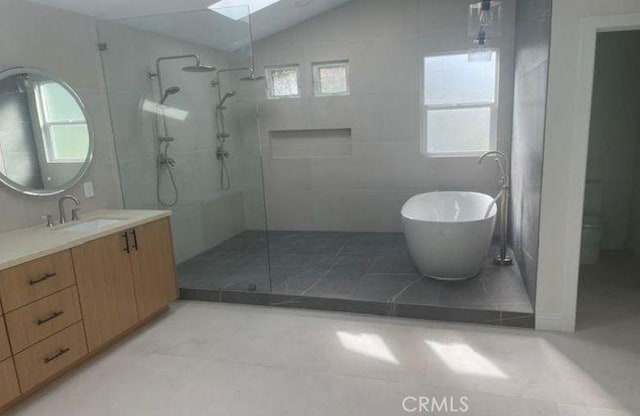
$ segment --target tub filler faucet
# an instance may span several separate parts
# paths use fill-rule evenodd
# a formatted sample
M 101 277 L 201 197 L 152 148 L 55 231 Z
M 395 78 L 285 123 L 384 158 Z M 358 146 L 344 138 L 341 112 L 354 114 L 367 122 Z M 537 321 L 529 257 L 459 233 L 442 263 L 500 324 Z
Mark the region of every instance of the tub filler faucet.
M 487 213 L 491 211 L 493 204 L 500 202 L 499 208 L 500 214 L 500 251 L 498 255 L 494 260 L 494 264 L 502 266 L 513 265 L 513 259 L 507 253 L 508 227 L 509 204 L 511 187 L 510 180 L 510 174 L 508 170 L 510 167 L 508 158 L 505 153 L 498 151 L 490 151 L 483 154 L 477 163 L 482 163 L 485 158 L 490 156 L 494 156 L 500 173 L 499 182 L 501 189 L 488 208 Z

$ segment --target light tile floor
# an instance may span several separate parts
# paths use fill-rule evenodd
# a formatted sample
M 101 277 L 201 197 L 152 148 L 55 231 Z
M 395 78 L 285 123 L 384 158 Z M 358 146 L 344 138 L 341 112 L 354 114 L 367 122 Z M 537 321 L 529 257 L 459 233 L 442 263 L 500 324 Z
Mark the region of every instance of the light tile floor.
M 408 396 L 468 398 L 469 415 L 627 416 L 640 414 L 640 308 L 618 307 L 607 320 L 591 319 L 588 310 L 578 333 L 566 334 L 475 325 L 451 324 L 416 320 L 232 304 L 181 301 L 171 311 L 139 333 L 40 394 L 13 413 L 19 415 L 214 415 L 237 416 L 368 415 L 379 416 L 421 414 L 404 412 L 402 400 Z M 594 285 L 581 285 L 582 299 L 591 298 L 583 292 Z

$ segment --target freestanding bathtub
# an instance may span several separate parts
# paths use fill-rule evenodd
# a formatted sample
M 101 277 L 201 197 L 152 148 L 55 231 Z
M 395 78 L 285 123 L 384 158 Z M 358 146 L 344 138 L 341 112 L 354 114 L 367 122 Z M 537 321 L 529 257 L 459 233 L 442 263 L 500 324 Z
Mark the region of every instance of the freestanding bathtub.
M 478 274 L 489 252 L 495 225 L 497 210 L 492 197 L 484 194 L 471 192 L 432 192 L 414 196 L 405 203 L 401 211 L 404 233 L 410 253 L 421 275 L 442 280 L 460 280 L 470 278 Z

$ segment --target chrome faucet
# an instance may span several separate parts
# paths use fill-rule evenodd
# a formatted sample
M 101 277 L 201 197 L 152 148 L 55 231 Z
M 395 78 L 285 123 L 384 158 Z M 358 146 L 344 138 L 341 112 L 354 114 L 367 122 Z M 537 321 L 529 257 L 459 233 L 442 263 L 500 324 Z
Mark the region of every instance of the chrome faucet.
M 78 216 L 77 211 L 78 213 L 80 203 L 78 199 L 71 195 L 64 195 L 59 199 L 58 204 L 60 217 L 59 221 L 61 225 L 67 223 L 67 220 L 64 208 L 64 204 L 65 200 L 69 199 L 75 202 L 75 207 L 72 211 L 72 221 L 79 220 Z
M 483 154 L 478 161 L 480 164 L 487 156 L 494 156 L 500 172 L 499 182 L 501 190 L 492 203 L 496 203 L 500 199 L 500 253 L 494 260 L 494 264 L 504 266 L 513 265 L 513 259 L 507 254 L 508 228 L 509 204 L 511 187 L 510 182 L 510 174 L 508 170 L 509 164 L 509 160 L 506 154 L 500 151 L 490 151 Z

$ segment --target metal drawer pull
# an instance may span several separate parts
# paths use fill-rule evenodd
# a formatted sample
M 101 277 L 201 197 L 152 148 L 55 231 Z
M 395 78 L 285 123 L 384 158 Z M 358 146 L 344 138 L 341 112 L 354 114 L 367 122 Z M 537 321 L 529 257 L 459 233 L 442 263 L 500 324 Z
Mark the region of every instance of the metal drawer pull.
M 38 283 L 42 282 L 56 276 L 56 273 L 48 273 L 43 276 L 42 277 L 29 280 L 29 285 L 34 285 Z
M 59 349 L 59 351 L 52 355 L 44 358 L 44 362 L 45 364 L 50 362 L 56 359 L 70 351 L 70 348 L 65 348 L 63 349 Z
M 138 245 L 137 234 L 135 229 L 132 230 L 133 239 L 134 239 L 133 243 L 133 247 L 137 252 L 138 250 Z
M 126 231 L 122 233 L 123 238 L 124 236 L 125 242 L 125 247 L 123 250 L 124 252 L 129 253 L 130 253 L 130 249 L 128 232 Z
M 64 311 L 55 311 L 47 317 L 46 318 L 38 319 L 36 323 L 38 324 L 36 325 L 42 325 L 47 322 L 52 320 L 62 315 L 63 315 Z

